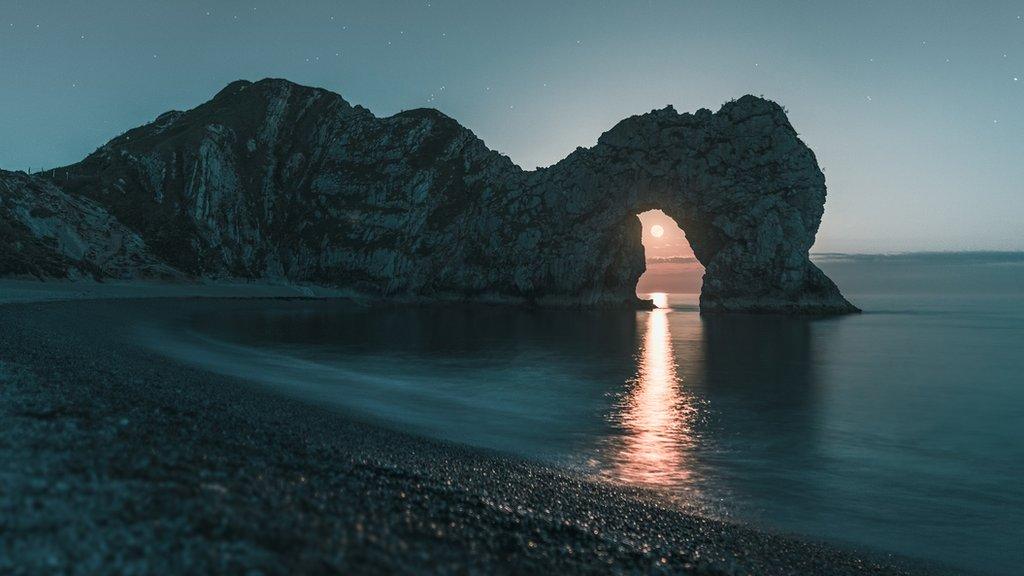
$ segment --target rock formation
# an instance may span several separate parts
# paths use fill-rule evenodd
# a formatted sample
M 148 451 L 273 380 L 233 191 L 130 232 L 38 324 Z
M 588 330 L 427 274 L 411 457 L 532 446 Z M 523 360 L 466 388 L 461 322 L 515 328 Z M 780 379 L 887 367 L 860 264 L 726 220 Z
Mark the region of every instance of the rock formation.
M 0 276 L 20 276 L 72 278 L 163 279 L 183 279 L 183 275 L 151 254 L 138 234 L 123 225 L 100 205 L 85 198 L 65 193 L 45 179 L 24 174 L 0 171 Z
M 495 300 L 550 305 L 640 305 L 633 290 L 645 267 L 638 213 L 658 207 L 680 223 L 705 270 L 701 311 L 837 313 L 857 311 L 808 257 L 823 211 L 826 184 L 812 152 L 800 141 L 779 105 L 749 95 L 725 105 L 716 113 L 677 114 L 671 107 L 623 120 L 589 149 L 580 149 L 551 167 L 526 172 L 489 148 L 470 131 L 434 109 L 417 109 L 381 119 L 333 93 L 278 80 L 232 83 L 208 102 L 188 112 L 169 112 L 112 140 L 80 163 L 39 175 L 0 173 L 0 239 L 18 238 L 0 253 L 0 273 L 70 274 L 71 269 L 99 276 L 186 275 L 193 278 L 261 278 L 331 285 L 374 296 L 413 299 Z M 50 228 L 39 227 L 39 210 L 25 199 L 33 197 L 58 215 Z M 75 247 L 53 228 L 77 231 L 81 249 Z

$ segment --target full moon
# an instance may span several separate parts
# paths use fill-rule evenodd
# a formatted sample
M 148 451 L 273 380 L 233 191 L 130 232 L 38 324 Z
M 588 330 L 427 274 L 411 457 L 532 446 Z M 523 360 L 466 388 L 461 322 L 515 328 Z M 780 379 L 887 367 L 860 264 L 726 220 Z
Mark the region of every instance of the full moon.
M 653 237 L 658 238 L 662 237 L 664 233 L 664 228 L 660 225 L 655 225 L 651 227 L 650 232 Z

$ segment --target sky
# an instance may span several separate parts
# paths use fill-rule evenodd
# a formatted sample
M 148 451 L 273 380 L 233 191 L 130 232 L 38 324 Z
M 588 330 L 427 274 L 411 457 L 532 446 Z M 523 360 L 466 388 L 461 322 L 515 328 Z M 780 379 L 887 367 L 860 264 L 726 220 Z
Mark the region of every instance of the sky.
M 525 169 L 553 164 L 579 146 L 590 146 L 620 119 L 671 104 L 680 112 L 711 108 L 750 92 L 781 102 L 802 139 L 814 150 L 827 178 L 828 201 L 814 252 L 892 252 L 922 250 L 1022 250 L 1024 239 L 1024 2 L 742 2 L 490 0 L 242 2 L 125 0 L 57 1 L 0 0 L 0 168 L 22 171 L 74 163 L 122 131 L 150 121 L 166 110 L 194 108 L 232 80 L 277 77 L 329 89 L 381 116 L 428 105 L 450 115 Z
M 641 240 L 645 249 L 645 257 L 650 261 L 681 257 L 693 259 L 694 255 L 684 232 L 672 218 L 660 210 L 649 210 L 638 215 L 642 226 L 642 233 Z

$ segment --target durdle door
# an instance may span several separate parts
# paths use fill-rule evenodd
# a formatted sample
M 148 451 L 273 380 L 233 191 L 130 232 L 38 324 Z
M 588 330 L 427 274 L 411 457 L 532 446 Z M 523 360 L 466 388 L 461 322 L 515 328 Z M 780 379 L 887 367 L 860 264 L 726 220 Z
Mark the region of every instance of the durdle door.
M 372 296 L 421 300 L 502 301 L 564 306 L 642 306 L 634 290 L 645 265 L 638 213 L 657 207 L 679 222 L 705 271 L 701 311 L 830 314 L 858 311 L 808 258 L 823 212 L 827 188 L 813 153 L 801 142 L 779 105 L 750 95 L 726 104 L 717 112 L 676 113 L 671 107 L 628 118 L 603 135 L 595 147 L 578 150 L 551 167 L 526 172 L 450 118 L 433 109 L 416 109 L 382 119 L 328 91 L 270 79 L 231 83 L 210 101 L 186 112 L 173 111 L 117 137 L 79 163 L 33 175 L 0 171 L 0 275 L 118 278 L 242 278 L 322 284 Z

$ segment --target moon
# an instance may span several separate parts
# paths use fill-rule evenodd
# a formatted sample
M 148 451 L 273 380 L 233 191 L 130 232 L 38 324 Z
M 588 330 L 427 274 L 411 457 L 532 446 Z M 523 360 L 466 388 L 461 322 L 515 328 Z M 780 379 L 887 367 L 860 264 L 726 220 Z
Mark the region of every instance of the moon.
M 662 237 L 664 233 L 664 228 L 660 225 L 655 225 L 650 228 L 650 233 L 653 237 L 658 238 Z

